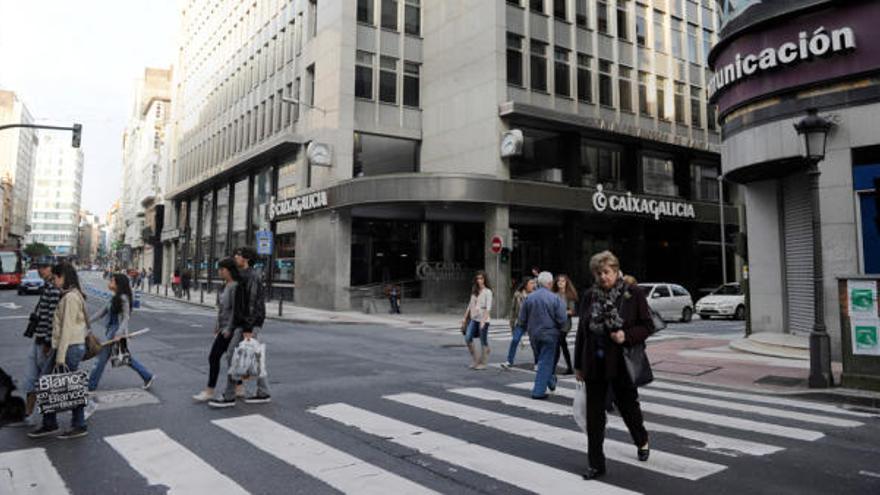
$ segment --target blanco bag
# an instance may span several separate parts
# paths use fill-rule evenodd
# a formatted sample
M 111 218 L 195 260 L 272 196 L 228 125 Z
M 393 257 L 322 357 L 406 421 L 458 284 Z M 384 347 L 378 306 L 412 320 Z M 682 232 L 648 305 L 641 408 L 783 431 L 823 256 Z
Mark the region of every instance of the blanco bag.
M 265 361 L 261 356 L 265 350 L 265 346 L 254 339 L 242 340 L 235 348 L 229 369 L 228 374 L 234 378 L 239 379 L 247 376 L 251 377 L 264 376 L 261 372 L 261 362 Z
M 585 386 L 584 382 L 576 382 L 576 387 L 573 404 L 573 414 L 575 421 L 585 434 L 587 430 L 587 412 Z

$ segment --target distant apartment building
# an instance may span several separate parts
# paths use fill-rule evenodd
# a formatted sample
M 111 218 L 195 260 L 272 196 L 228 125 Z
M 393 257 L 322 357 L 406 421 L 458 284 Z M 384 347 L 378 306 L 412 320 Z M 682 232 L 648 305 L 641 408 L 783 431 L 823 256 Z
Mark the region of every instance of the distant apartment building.
M 166 273 L 172 268 L 190 270 L 201 285 L 216 285 L 216 261 L 239 245 L 257 245 L 265 254 L 257 264 L 276 296 L 294 291 L 297 303 L 324 308 L 358 308 L 390 282 L 405 285 L 411 304 L 438 305 L 464 302 L 475 270 L 485 268 L 501 295 L 533 266 L 570 274 L 579 286 L 590 282 L 589 256 L 608 248 L 620 255 L 625 270 L 641 280 L 677 282 L 695 292 L 722 282 L 722 244 L 728 244 L 741 223 L 730 191 L 720 191 L 719 127 L 705 96 L 709 77 L 705 60 L 718 31 L 715 2 L 674 0 L 668 2 L 500 0 L 441 2 L 410 0 L 295 0 L 287 2 L 217 2 L 191 0 L 182 5 L 180 48 L 175 74 L 170 199 L 165 218 Z M 489 248 L 496 235 L 509 250 L 495 255 Z M 736 264 L 730 247 L 726 266 L 732 279 Z M 724 211 L 724 239 L 719 232 L 720 211 Z M 508 297 L 498 297 L 503 311 Z
M 39 145 L 37 149 L 34 173 L 31 225 L 31 230 L 27 237 L 27 242 L 38 242 L 48 245 L 55 255 L 68 256 L 77 254 L 84 160 L 82 150 L 71 146 L 69 136 L 61 134 L 41 133 Z
M 78 256 L 80 263 L 90 265 L 97 262 L 100 248 L 100 234 L 102 225 L 99 217 L 87 211 L 82 211 L 80 217 L 78 236 Z
M 0 246 L 20 247 L 29 229 L 33 179 L 34 160 L 38 139 L 34 129 L 24 128 L 13 128 L 0 131 L 0 180 L 6 180 L 11 187 L 11 211 L 7 212 L 4 199 L 4 218 L 9 215 L 9 225 L 8 230 L 4 227 L 0 241 Z M 34 124 L 33 119 L 28 109 L 13 91 L 0 90 L 0 125 L 15 124 Z
M 146 68 L 142 79 L 137 82 L 135 100 L 123 140 L 123 192 L 121 210 L 125 226 L 123 248 L 127 265 L 140 269 L 162 265 L 162 253 L 159 236 L 162 226 L 164 197 L 167 168 L 166 126 L 169 122 L 172 73 L 170 69 Z

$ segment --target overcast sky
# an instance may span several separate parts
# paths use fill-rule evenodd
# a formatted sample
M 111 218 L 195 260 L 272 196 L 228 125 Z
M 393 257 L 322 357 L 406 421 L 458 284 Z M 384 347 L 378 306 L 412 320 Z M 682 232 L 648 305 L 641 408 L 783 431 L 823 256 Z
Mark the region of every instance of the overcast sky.
M 85 157 L 82 199 L 82 208 L 102 216 L 119 196 L 121 189 L 122 134 L 130 114 L 136 78 L 143 75 L 144 67 L 170 67 L 175 60 L 177 17 L 177 0 L 0 0 L 0 88 L 17 92 L 38 123 L 68 125 L 77 122 L 83 124 L 82 149 Z

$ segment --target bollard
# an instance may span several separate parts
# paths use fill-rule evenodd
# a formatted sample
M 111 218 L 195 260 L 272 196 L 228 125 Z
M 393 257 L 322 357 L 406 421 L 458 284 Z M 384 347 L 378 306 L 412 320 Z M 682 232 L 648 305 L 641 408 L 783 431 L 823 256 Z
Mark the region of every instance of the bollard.
M 204 304 L 204 288 L 200 283 L 200 304 Z
M 165 286 L 164 284 L 165 291 L 164 291 L 166 299 L 168 296 L 168 288 L 167 283 Z
M 278 316 L 281 317 L 283 316 L 283 296 L 281 297 L 279 297 L 279 303 Z

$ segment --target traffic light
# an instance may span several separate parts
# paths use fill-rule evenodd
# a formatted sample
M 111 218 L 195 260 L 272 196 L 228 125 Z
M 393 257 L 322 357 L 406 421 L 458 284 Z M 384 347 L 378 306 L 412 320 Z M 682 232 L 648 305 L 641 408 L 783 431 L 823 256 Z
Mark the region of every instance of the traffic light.
M 500 255 L 499 253 L 501 263 L 508 263 L 510 259 L 510 255 L 511 249 L 507 247 L 503 247 L 501 250 Z
M 71 144 L 73 148 L 79 148 L 81 143 L 82 125 L 80 124 L 73 124 L 72 129 L 72 142 Z

